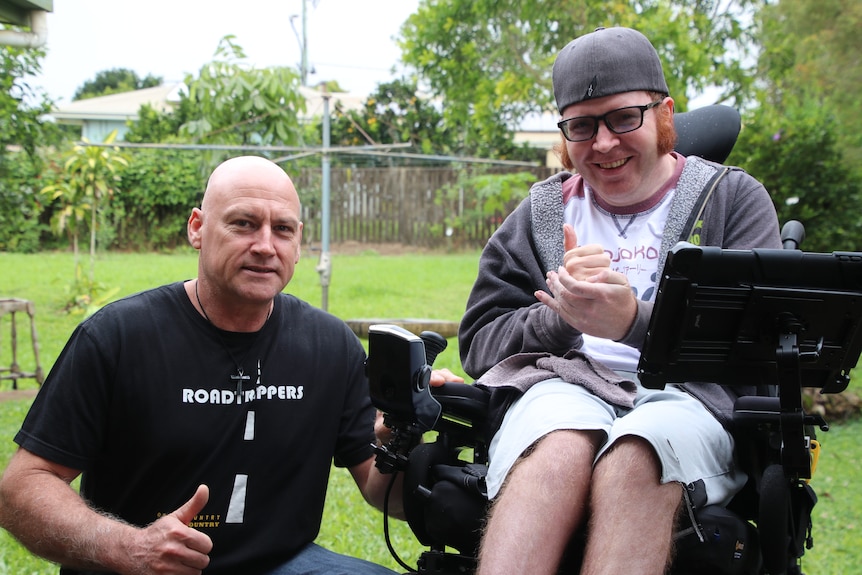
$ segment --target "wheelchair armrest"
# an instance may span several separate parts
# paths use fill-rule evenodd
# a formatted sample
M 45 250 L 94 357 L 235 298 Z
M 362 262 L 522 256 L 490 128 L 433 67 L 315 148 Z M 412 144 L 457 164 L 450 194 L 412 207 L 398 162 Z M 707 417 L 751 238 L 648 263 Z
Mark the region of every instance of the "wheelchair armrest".
M 767 423 L 779 423 L 781 414 L 780 400 L 778 397 L 758 396 L 741 396 L 735 401 L 733 415 L 733 422 L 741 426 L 752 426 Z
M 740 396 L 734 403 L 733 422 L 743 428 L 750 428 L 764 424 L 777 429 L 781 423 L 782 414 L 779 397 L 767 396 Z M 829 426 L 823 417 L 817 414 L 803 414 L 803 424 L 807 426 L 815 426 L 825 432 L 829 430 Z
M 487 389 L 464 383 L 449 382 L 437 387 L 431 387 L 431 395 L 441 404 L 443 414 L 465 419 L 475 423 L 485 421 L 487 417 L 490 394 Z

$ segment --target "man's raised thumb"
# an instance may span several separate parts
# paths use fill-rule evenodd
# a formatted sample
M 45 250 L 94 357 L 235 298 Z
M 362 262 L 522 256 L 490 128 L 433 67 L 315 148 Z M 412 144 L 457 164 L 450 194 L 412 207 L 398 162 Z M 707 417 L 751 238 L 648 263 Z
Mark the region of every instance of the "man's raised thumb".
M 197 490 L 191 498 L 174 512 L 173 515 L 184 524 L 189 525 L 197 514 L 201 511 L 208 501 L 209 497 L 209 490 L 208 486 L 203 484 L 198 486 Z

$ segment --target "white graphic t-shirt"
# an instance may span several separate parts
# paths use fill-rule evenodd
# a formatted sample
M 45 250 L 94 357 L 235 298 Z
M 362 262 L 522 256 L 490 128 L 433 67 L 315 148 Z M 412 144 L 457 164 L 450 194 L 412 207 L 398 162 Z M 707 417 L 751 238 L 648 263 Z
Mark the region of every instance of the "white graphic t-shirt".
M 571 224 L 576 232 L 579 244 L 601 244 L 610 257 L 612 270 L 626 275 L 638 300 L 651 301 L 655 299 L 656 274 L 663 232 L 679 173 L 645 203 L 623 209 L 610 206 L 599 199 L 589 185 L 580 178 L 569 178 L 563 186 L 565 222 Z M 581 350 L 613 369 L 632 372 L 636 371 L 640 353 L 637 349 L 613 341 L 584 334 L 584 346 Z

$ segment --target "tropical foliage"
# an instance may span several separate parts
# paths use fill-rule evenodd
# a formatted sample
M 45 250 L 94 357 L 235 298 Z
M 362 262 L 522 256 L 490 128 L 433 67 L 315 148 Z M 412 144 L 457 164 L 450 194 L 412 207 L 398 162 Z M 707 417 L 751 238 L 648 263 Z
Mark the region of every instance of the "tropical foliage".
M 245 53 L 232 36 L 225 36 L 218 45 L 214 60 L 201 68 L 197 77 L 187 76 L 188 99 L 197 113 L 181 127 L 181 132 L 197 143 L 233 144 L 284 145 L 297 144 L 300 138 L 299 115 L 305 108 L 305 101 L 299 90 L 299 77 L 294 69 L 283 67 L 257 69 L 247 63 Z
M 332 110 L 332 145 L 410 144 L 409 154 L 427 154 L 427 161 L 443 162 L 450 156 L 539 161 L 538 153 L 512 144 L 515 125 L 530 114 L 553 106 L 549 74 L 556 52 L 572 38 L 597 26 L 629 25 L 640 29 L 653 41 L 662 57 L 678 111 L 687 109 L 690 98 L 710 88 L 716 100 L 739 107 L 744 115 L 744 128 L 732 160 L 763 181 L 774 196 L 781 219 L 801 218 L 808 229 L 807 249 L 857 248 L 862 180 L 862 104 L 857 97 L 862 79 L 856 56 L 862 52 L 862 37 L 857 32 L 862 19 L 862 4 L 849 0 L 781 0 L 731 0 L 683 2 L 676 0 L 523 0 L 423 0 L 401 29 L 402 58 L 413 74 L 379 85 L 360 111 Z M 315 163 L 312 151 L 292 151 L 293 146 L 320 146 L 320 123 L 299 123 L 303 101 L 297 71 L 289 68 L 254 69 L 232 36 L 224 37 L 210 62 L 186 79 L 188 90 L 169 114 L 144 107 L 127 137 L 128 142 L 236 146 L 278 146 Z M 0 48 L 3 66 L 0 123 L 0 250 L 32 251 L 59 241 L 48 234 L 51 215 L 55 224 L 71 222 L 72 213 L 57 213 L 37 191 L 49 184 L 64 185 L 52 174 L 61 173 L 65 161 L 53 147 L 56 129 L 42 120 L 51 103 L 31 88 L 25 79 L 37 73 L 41 52 Z M 100 245 L 129 248 L 169 247 L 183 243 L 184 211 L 199 198 L 208 170 L 233 150 L 177 151 L 140 150 L 129 154 L 130 164 L 117 187 L 123 191 L 105 209 L 97 239 Z M 82 86 L 80 93 L 103 93 L 152 82 L 122 68 L 103 72 Z M 363 164 L 392 162 L 362 157 Z M 452 190 L 441 190 L 438 195 L 443 203 Z M 90 231 L 86 220 L 78 222 L 81 232 Z M 502 189 L 503 182 L 483 189 Z
M 32 85 L 32 77 L 41 71 L 40 59 L 45 55 L 43 51 L 22 49 L 0 45 L 0 250 L 30 252 L 38 250 L 47 227 L 46 222 L 41 219 L 42 208 L 37 192 L 42 186 L 40 178 L 46 164 L 42 150 L 58 143 L 59 132 L 54 125 L 43 118 L 51 110 L 52 102 L 42 90 Z
M 726 97 L 739 102 L 747 92 L 751 81 L 743 62 L 751 45 L 750 28 L 743 16 L 760 5 L 759 0 L 675 2 L 664 0 L 629 1 L 617 0 L 423 0 L 415 14 L 411 15 L 402 29 L 402 59 L 416 69 L 419 77 L 433 96 L 445 101 L 444 116 L 449 127 L 457 127 L 462 146 L 476 155 L 488 154 L 490 143 L 500 136 L 501 127 L 512 127 L 528 113 L 547 110 L 552 103 L 550 72 L 557 53 L 572 39 L 601 26 L 629 26 L 637 28 L 653 41 L 663 60 L 671 92 L 681 110 L 686 109 L 688 97 L 711 85 L 721 86 Z
M 862 53 L 862 37 L 858 33 L 862 20 L 862 4 L 849 0 L 828 0 L 824 2 L 805 0 L 784 0 L 764 7 L 757 15 L 758 37 L 762 47 L 757 66 L 757 89 L 753 103 L 746 108 L 744 128 L 731 160 L 744 167 L 764 183 L 774 199 L 781 220 L 798 219 L 804 223 L 807 235 L 803 248 L 809 251 L 862 250 L 862 104 L 857 96 L 862 88 L 862 68 L 858 64 L 858 54 Z

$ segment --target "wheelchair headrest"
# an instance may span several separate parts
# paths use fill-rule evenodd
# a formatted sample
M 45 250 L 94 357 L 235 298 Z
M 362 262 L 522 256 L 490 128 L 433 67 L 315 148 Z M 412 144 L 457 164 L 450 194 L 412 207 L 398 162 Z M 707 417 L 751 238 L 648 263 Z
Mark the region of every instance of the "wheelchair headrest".
M 679 153 L 685 156 L 697 156 L 720 163 L 726 160 L 735 144 L 741 127 L 741 121 L 739 113 L 736 109 L 723 105 L 711 105 L 686 112 L 674 113 L 674 124 L 678 135 L 677 144 L 674 149 Z

